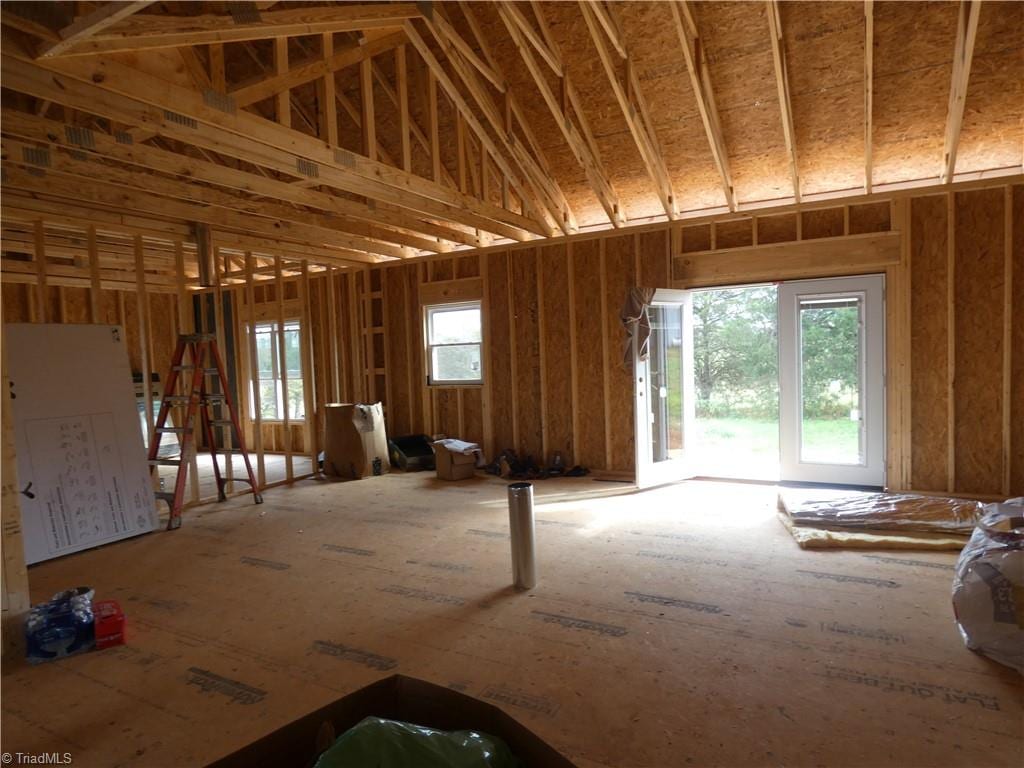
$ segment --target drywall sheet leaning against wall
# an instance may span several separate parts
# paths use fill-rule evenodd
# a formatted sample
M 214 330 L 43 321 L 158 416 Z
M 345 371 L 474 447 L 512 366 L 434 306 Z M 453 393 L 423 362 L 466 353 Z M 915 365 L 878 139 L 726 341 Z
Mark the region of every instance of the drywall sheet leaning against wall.
M 123 332 L 119 326 L 93 325 L 13 324 L 5 327 L 14 423 L 25 557 L 29 564 L 151 531 L 158 525 Z

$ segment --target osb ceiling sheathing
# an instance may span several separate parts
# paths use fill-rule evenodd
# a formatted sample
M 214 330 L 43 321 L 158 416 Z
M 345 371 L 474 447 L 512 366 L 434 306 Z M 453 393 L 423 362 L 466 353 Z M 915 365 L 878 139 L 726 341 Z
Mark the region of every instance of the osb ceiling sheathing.
M 525 237 L 612 225 L 606 206 L 618 202 L 623 222 L 726 209 L 730 203 L 792 202 L 800 196 L 871 191 L 872 186 L 941 178 L 948 134 L 955 136 L 955 172 L 1021 172 L 1024 111 L 1024 2 L 857 2 L 584 2 L 361 3 L 214 2 L 98 3 L 3 3 L 5 58 L 70 77 L 88 75 L 88 62 L 111 61 L 179 87 L 213 92 L 275 75 L 275 37 L 285 37 L 290 71 L 322 58 L 325 32 L 333 33 L 334 53 L 392 33 L 415 31 L 439 63 L 436 110 L 442 179 L 433 179 L 428 64 L 406 36 L 410 174 L 539 222 Z M 312 190 L 308 201 L 287 201 L 296 209 L 325 216 L 333 197 L 376 206 L 373 189 L 304 181 L 249 157 L 201 150 L 151 127 L 126 124 L 40 97 L 18 96 L 5 81 L 4 108 L 116 135 L 132 132 L 141 144 Z M 335 113 L 339 149 L 367 154 L 362 69 L 358 60 L 331 74 L 338 98 L 323 104 L 324 79 L 308 78 L 286 91 L 291 129 L 323 141 L 324 109 Z M 372 57 L 377 161 L 401 169 L 403 149 L 398 67 L 393 47 Z M 480 244 L 491 242 L 477 219 L 446 215 L 403 199 L 385 207 L 406 219 L 366 236 L 386 241 L 388 232 L 435 234 L 436 224 L 462 233 L 483 232 Z M 250 38 L 148 47 L 146 23 L 193 23 L 199 34 L 256 25 Z M 966 38 L 973 44 L 961 121 L 949 98 L 959 73 L 954 61 Z M 277 94 L 241 108 L 268 121 L 280 120 Z M 441 76 L 448 77 L 470 108 L 460 131 L 458 109 Z M 380 9 L 409 11 L 388 22 L 357 27 Z M 675 211 L 659 199 L 657 173 L 663 167 Z M 372 173 L 401 190 L 417 188 L 415 179 Z M 521 184 L 503 190 L 500 161 L 512 168 Z M 562 132 L 564 125 L 577 132 L 594 169 Z M 486 152 L 471 123 L 480 125 L 499 153 Z M 246 203 L 268 199 L 234 185 L 230 190 Z M 478 63 L 505 79 L 506 93 L 489 81 Z M 693 39 L 691 68 L 680 41 L 687 28 Z M 441 188 L 424 187 L 426 198 L 448 199 Z M 713 104 L 710 128 L 702 117 L 701 101 Z M 151 90 L 130 96 L 160 107 Z M 524 25 L 514 38 L 507 27 L 513 15 Z M 720 170 L 713 151 L 717 140 L 727 168 Z M 780 34 L 774 49 L 770 21 L 777 18 Z M 555 94 L 555 109 L 541 97 L 542 87 Z M 792 118 L 792 149 L 786 137 L 786 114 Z M 49 47 L 70 41 L 56 56 L 46 56 Z M 103 21 L 119 4 L 122 9 L 112 24 Z M 527 55 L 538 63 L 539 74 L 525 65 Z M 447 29 L 465 49 L 451 47 Z M 322 21 L 336 12 L 339 27 Z M 638 131 L 651 142 L 646 156 Z M 4 166 L 20 159 L 5 151 Z M 561 75 L 544 57 L 558 59 Z M 407 257 L 430 251 L 410 247 Z M 617 97 L 610 77 L 623 88 Z

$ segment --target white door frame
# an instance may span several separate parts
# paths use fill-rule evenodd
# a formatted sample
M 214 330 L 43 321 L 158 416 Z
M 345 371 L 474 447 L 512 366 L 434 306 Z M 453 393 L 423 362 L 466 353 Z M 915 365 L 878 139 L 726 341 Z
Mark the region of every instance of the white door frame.
M 779 306 L 780 464 L 782 480 L 850 485 L 885 486 L 885 342 L 884 275 L 861 276 L 784 282 L 779 285 Z M 829 464 L 803 460 L 801 456 L 802 405 L 800 301 L 810 298 L 840 297 L 845 295 L 855 296 L 862 300 L 860 343 L 860 415 L 862 456 L 860 464 Z
M 680 307 L 683 313 L 681 329 L 682 335 L 681 366 L 683 409 L 683 458 L 657 462 L 653 461 L 652 440 L 652 427 L 653 413 L 649 398 L 649 383 L 650 369 L 649 360 L 639 360 L 639 349 L 636 334 L 633 338 L 634 380 L 635 452 L 636 484 L 639 489 L 676 482 L 694 476 L 691 446 L 694 440 L 695 414 L 695 400 L 693 358 L 692 295 L 690 291 L 670 289 L 657 289 L 652 300 L 652 305 L 675 305 Z

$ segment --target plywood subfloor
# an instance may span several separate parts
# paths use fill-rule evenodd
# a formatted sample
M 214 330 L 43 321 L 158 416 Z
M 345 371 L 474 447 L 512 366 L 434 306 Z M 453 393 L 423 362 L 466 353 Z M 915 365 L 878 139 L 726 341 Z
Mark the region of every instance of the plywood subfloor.
M 200 454 L 196 456 L 198 473 L 200 499 L 214 499 L 218 493 L 212 464 L 213 460 L 209 454 Z M 267 453 L 263 455 L 266 484 L 280 483 L 287 479 L 286 455 Z M 230 459 L 235 479 L 247 476 L 243 459 L 238 455 L 219 455 L 218 460 L 222 475 L 226 477 L 226 460 Z M 292 455 L 292 477 L 300 477 L 311 473 L 312 461 L 307 455 Z M 173 490 L 178 467 L 161 465 L 158 469 L 159 477 L 163 480 L 166 489 Z M 249 486 L 240 482 L 235 484 L 234 489 L 229 488 L 228 493 L 243 491 Z M 256 454 L 250 454 L 250 460 L 254 473 L 258 472 Z M 191 478 L 186 488 L 186 503 L 188 502 L 191 485 Z M 166 506 L 160 505 L 158 511 L 162 513 L 166 511 Z
M 585 768 L 645 766 L 1017 766 L 1022 758 L 1022 688 L 1017 675 L 964 649 L 951 618 L 949 591 L 955 555 L 941 553 L 800 551 L 774 516 L 775 488 L 693 482 L 638 494 L 623 486 L 586 480 L 540 483 L 537 511 L 541 583 L 526 595 L 511 591 L 504 484 L 491 478 L 446 485 L 425 474 L 395 475 L 349 483 L 311 481 L 269 491 L 261 508 L 238 499 L 189 511 L 180 531 L 157 533 L 33 567 L 30 574 L 35 601 L 63 587 L 87 583 L 124 604 L 130 620 L 130 645 L 37 667 L 9 666 L 3 670 L 3 750 L 72 752 L 76 766 L 186 766 L 203 764 L 337 697 L 395 671 L 448 685 L 503 707 Z

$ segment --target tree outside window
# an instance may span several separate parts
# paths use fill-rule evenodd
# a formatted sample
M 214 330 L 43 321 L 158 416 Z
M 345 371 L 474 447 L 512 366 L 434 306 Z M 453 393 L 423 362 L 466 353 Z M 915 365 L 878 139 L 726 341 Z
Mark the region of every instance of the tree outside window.
M 257 323 L 254 327 L 258 373 L 260 415 L 263 420 L 283 420 L 285 416 L 285 404 L 287 396 L 288 415 L 289 419 L 301 420 L 305 418 L 304 387 L 302 375 L 301 352 L 301 328 L 298 320 L 290 320 L 281 326 L 276 322 Z M 281 356 L 282 344 L 287 382 L 287 395 L 281 369 Z M 255 418 L 255 397 L 251 397 L 251 414 Z

